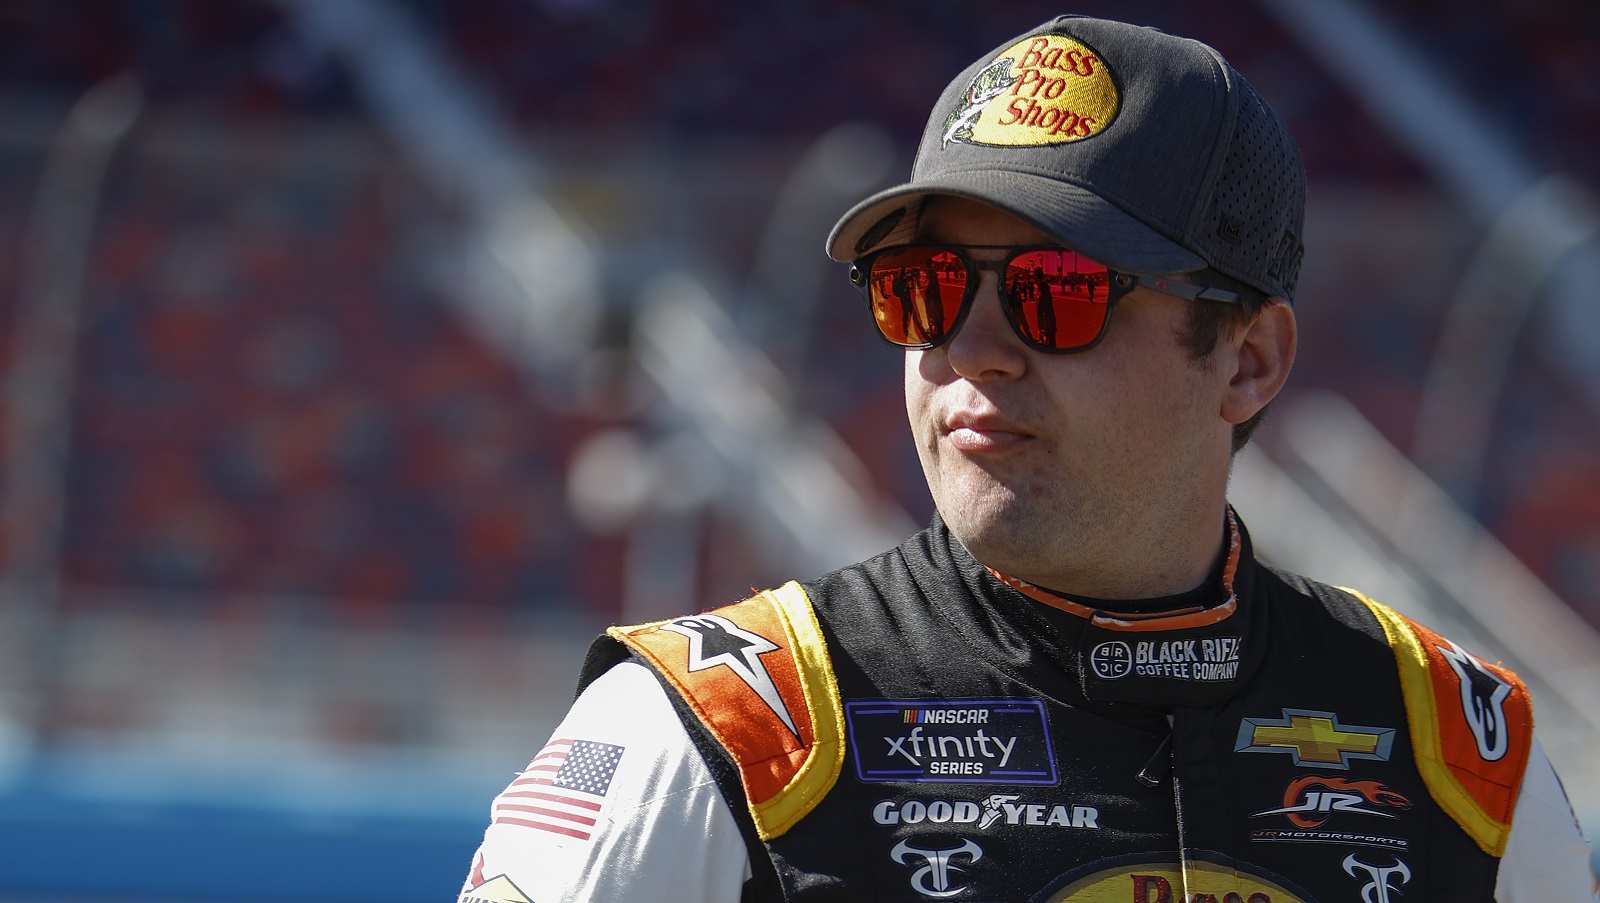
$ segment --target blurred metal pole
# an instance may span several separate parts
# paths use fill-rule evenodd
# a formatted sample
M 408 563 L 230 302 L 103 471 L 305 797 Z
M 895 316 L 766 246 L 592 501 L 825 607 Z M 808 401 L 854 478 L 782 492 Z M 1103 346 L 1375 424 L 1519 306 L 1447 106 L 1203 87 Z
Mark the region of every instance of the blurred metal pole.
M 602 303 L 600 260 L 595 248 L 538 193 L 541 176 L 533 160 L 482 97 L 412 23 L 400 4 L 378 0 L 275 0 L 314 47 L 336 54 L 347 65 L 370 107 L 435 183 L 460 195 L 476 215 L 483 249 L 512 276 L 520 292 L 500 309 L 468 311 L 497 333 L 489 336 L 517 353 L 518 362 L 557 388 L 580 373 L 593 343 L 593 328 Z M 891 504 L 863 495 L 860 465 L 831 431 L 812 421 L 791 422 L 788 381 L 728 323 L 722 308 L 699 283 L 680 274 L 663 274 L 648 292 L 634 333 L 644 336 L 640 363 L 674 404 L 677 418 L 701 435 L 735 473 L 751 473 L 755 491 L 740 494 L 734 503 L 751 520 L 769 559 L 808 576 L 890 547 L 913 528 L 910 518 Z M 818 270 L 825 262 L 817 235 L 816 252 Z
M 1596 237 L 1598 221 L 1585 206 L 1582 188 L 1562 176 L 1544 178 L 1510 204 L 1489 228 L 1460 278 L 1455 295 L 1446 309 L 1424 386 L 1415 427 L 1412 457 L 1465 511 L 1476 512 L 1492 434 L 1493 415 L 1506 378 L 1517 339 L 1557 268 L 1570 254 Z
M 14 694 L 8 705 L 25 742 L 38 734 L 57 664 L 53 653 L 70 431 L 71 401 L 78 325 L 96 210 L 106 169 L 118 144 L 133 125 L 142 106 L 142 90 L 132 75 L 112 77 L 87 91 L 69 111 L 49 147 L 25 234 L 16 321 L 10 337 L 14 353 L 4 381 L 4 480 L 0 503 L 0 525 L 4 556 L 0 571 L 0 611 L 8 620 L 0 668 L 7 670 L 0 691 Z
M 1527 312 L 1541 299 L 1547 300 L 1544 346 L 1584 387 L 1591 408 L 1600 415 L 1600 246 L 1593 241 L 1598 222 L 1581 186 L 1569 181 L 1548 181 L 1515 142 L 1485 118 L 1375 11 L 1357 0 L 1260 0 L 1262 6 L 1309 49 L 1401 146 L 1409 150 L 1488 231 L 1478 255 L 1465 272 L 1446 318 L 1446 333 L 1436 352 L 1417 429 L 1420 462 L 1470 511 L 1477 493 L 1492 418 L 1502 387 L 1504 368 Z M 1486 276 L 1507 289 L 1493 292 L 1481 286 Z M 1481 310 L 1504 305 L 1492 320 L 1477 316 Z M 1447 450 L 1452 441 L 1466 446 Z
M 690 426 L 704 437 L 711 454 L 721 459 L 731 499 L 748 519 L 749 540 L 770 561 L 799 576 L 820 574 L 891 548 L 918 527 L 898 506 L 870 491 L 870 480 L 859 460 L 826 424 L 791 410 L 786 376 L 741 337 L 725 312 L 701 283 L 683 273 L 665 273 L 647 288 L 635 334 L 635 351 L 641 367 Z
M 755 307 L 754 340 L 781 371 L 797 377 L 802 371 L 824 278 L 835 267 L 822 250 L 823 239 L 837 217 L 889 176 L 895 151 L 887 133 L 875 125 L 847 124 L 833 128 L 814 143 L 793 168 L 772 209 L 754 262 L 748 294 Z
M 474 262 L 501 269 L 505 277 L 491 290 L 466 291 L 461 306 L 480 333 L 532 376 L 550 404 L 565 406 L 572 401 L 590 358 L 602 302 L 600 264 L 593 246 L 539 192 L 542 174 L 505 119 L 445 56 L 436 49 L 399 4 L 377 0 L 275 0 L 310 47 L 339 57 L 373 114 L 388 129 L 434 187 L 447 196 L 460 197 L 474 220 Z

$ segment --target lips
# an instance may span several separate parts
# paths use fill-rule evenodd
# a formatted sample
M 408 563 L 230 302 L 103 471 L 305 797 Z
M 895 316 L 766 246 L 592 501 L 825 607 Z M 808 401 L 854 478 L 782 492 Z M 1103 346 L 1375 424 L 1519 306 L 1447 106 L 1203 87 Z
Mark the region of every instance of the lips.
M 946 438 L 956 449 L 966 452 L 980 452 L 1001 450 L 1032 438 L 1032 434 L 1021 426 L 997 414 L 977 412 L 959 412 L 943 420 L 943 431 Z

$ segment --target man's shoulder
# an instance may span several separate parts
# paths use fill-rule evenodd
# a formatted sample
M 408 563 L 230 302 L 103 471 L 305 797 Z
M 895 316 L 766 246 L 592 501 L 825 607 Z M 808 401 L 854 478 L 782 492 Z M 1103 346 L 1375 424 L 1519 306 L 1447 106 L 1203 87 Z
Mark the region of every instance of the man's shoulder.
M 1362 634 L 1382 642 L 1392 650 L 1398 681 L 1405 703 L 1411 743 L 1417 765 L 1433 797 L 1487 853 L 1498 856 L 1504 854 L 1521 779 L 1534 746 L 1532 700 L 1524 683 L 1510 668 L 1483 659 L 1424 624 L 1355 589 L 1334 586 L 1273 569 L 1285 589 L 1321 603 L 1319 608 L 1338 620 L 1360 628 Z
M 1280 614 L 1295 614 L 1320 619 L 1329 619 L 1353 630 L 1352 638 L 1363 637 L 1374 644 L 1389 645 L 1390 640 L 1373 611 L 1372 600 L 1356 589 L 1333 585 L 1262 563 L 1260 569 L 1268 600 Z
M 671 692 L 687 725 L 713 740 L 736 774 L 757 832 L 763 839 L 783 833 L 821 799 L 842 769 L 845 731 L 843 709 L 827 646 L 807 592 L 799 584 L 791 582 L 713 610 L 645 624 L 610 628 L 591 654 L 594 669 L 628 656 L 650 667 Z

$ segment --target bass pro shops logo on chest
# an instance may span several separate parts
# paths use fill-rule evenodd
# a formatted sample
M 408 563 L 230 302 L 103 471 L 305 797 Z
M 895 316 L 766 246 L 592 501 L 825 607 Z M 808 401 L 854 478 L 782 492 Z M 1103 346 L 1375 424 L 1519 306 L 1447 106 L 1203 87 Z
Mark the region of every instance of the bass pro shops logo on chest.
M 1288 881 L 1268 871 L 1239 860 L 1197 849 L 1185 869 L 1154 854 L 1134 854 L 1097 860 L 1064 873 L 1031 898 L 1028 903 L 1079 903 L 1083 900 L 1110 903 L 1308 903 L 1312 898 Z M 1394 903 L 1370 900 L 1365 903 Z
M 953 142 L 997 146 L 1036 146 L 1061 144 L 1090 137 L 1102 131 L 1116 115 L 1120 98 L 1112 76 L 1102 59 L 1085 45 L 1065 35 L 1047 34 L 1024 39 L 1003 52 L 975 76 L 944 121 L 941 148 Z

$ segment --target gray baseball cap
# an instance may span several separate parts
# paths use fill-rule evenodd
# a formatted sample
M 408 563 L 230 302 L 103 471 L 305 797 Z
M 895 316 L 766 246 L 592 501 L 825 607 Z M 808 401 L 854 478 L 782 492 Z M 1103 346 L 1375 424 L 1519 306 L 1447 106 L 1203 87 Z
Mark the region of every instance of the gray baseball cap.
M 833 228 L 825 248 L 832 259 L 848 262 L 881 245 L 908 241 L 915 235 L 922 204 L 932 195 L 973 198 L 1008 211 L 1064 244 L 1119 270 L 1146 275 L 1190 272 L 1211 267 L 1275 296 L 1291 300 L 1301 261 L 1306 178 L 1301 156 L 1285 125 L 1245 80 L 1210 46 L 1149 28 L 1095 18 L 1063 16 L 1005 43 L 969 66 L 945 89 L 934 107 L 917 152 L 910 181 L 873 195 L 849 210 Z

